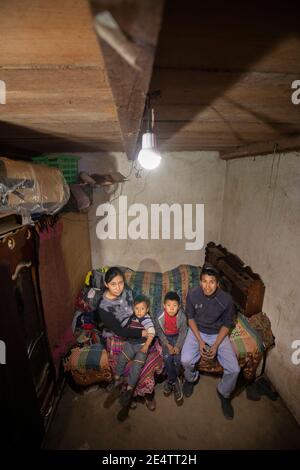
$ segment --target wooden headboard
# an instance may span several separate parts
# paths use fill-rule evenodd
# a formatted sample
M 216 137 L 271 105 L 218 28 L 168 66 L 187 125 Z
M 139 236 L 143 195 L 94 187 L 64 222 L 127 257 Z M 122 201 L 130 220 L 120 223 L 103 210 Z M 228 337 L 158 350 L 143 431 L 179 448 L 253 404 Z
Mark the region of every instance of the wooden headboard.
M 264 298 L 265 286 L 258 274 L 253 272 L 249 266 L 245 266 L 244 262 L 237 256 L 231 253 L 221 245 L 217 245 L 213 242 L 209 242 L 206 247 L 205 259 L 205 263 L 213 266 L 219 270 L 221 275 L 221 282 L 227 291 L 230 292 L 238 309 L 246 316 L 249 317 L 262 311 L 263 302 Z

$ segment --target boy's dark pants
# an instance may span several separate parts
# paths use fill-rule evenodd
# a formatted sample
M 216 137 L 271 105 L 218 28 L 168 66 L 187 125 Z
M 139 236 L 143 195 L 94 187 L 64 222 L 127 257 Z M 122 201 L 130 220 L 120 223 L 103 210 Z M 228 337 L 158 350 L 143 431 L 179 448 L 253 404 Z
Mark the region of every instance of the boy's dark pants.
M 165 368 L 167 375 L 167 379 L 168 383 L 173 384 L 175 383 L 179 374 L 181 365 L 180 356 L 180 354 L 176 354 L 172 355 L 170 354 L 168 349 L 167 346 L 163 346 L 163 355 Z M 166 335 L 166 339 L 170 345 L 175 346 L 178 338 L 178 335 Z
M 143 345 L 141 344 L 125 342 L 122 351 L 119 356 L 118 361 L 115 372 L 117 376 L 122 376 L 129 361 L 132 361 L 127 381 L 128 385 L 134 388 L 138 381 L 140 374 L 145 363 L 148 355 L 140 351 L 140 350 Z

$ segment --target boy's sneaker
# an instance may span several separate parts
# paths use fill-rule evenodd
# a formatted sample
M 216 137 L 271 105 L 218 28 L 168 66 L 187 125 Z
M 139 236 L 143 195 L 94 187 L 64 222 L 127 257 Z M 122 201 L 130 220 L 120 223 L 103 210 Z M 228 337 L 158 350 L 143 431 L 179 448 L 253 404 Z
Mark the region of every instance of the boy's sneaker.
M 175 399 L 177 402 L 183 399 L 183 393 L 181 383 L 179 378 L 177 378 L 175 383 L 174 386 L 174 395 Z
M 234 411 L 229 398 L 225 398 L 217 389 L 217 393 L 221 401 L 221 406 L 223 414 L 225 418 L 230 420 L 233 419 L 234 415 Z
M 130 409 L 136 409 L 137 407 L 137 399 L 135 398 L 133 398 L 130 403 Z
M 173 384 L 172 384 L 167 381 L 166 380 L 164 384 L 163 391 L 165 396 L 169 396 L 172 393 L 173 389 Z
M 190 382 L 186 380 L 185 381 L 183 385 L 183 394 L 186 398 L 190 397 L 193 393 L 194 386 L 194 382 Z

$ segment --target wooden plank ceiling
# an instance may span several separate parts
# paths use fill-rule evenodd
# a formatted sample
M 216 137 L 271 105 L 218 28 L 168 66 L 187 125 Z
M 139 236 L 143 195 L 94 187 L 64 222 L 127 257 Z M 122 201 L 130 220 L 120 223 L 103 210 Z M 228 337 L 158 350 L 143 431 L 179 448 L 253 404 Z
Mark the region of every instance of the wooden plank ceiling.
M 47 152 L 84 151 L 104 151 L 123 150 L 123 144 L 116 110 L 110 87 L 106 78 L 103 60 L 92 24 L 92 18 L 88 2 L 84 0 L 2 0 L 0 4 L 0 79 L 6 82 L 7 91 L 6 104 L 0 107 L 0 154 L 24 157 Z
M 156 123 L 155 129 L 162 150 L 219 150 L 224 159 L 269 151 L 277 142 L 279 150 L 300 148 L 300 107 L 291 103 L 291 82 L 300 78 L 300 32 L 298 15 L 288 3 L 277 5 L 273 2 L 202 2 L 198 0 L 166 0 L 160 35 L 158 39 L 163 1 L 113 0 L 91 0 L 92 13 L 87 0 L 0 0 L 0 80 L 6 81 L 7 91 L 6 105 L 0 105 L 0 154 L 25 157 L 47 152 L 126 151 L 129 158 L 133 158 L 157 41 L 156 51 L 150 91 L 160 90 L 162 96 L 154 101 Z M 93 14 L 108 7 L 126 35 L 140 47 L 142 73 L 132 70 L 109 46 L 102 43 L 100 48 L 93 27 Z
M 279 148 L 300 148 L 299 138 L 289 139 L 300 134 L 300 107 L 291 103 L 291 82 L 300 78 L 300 36 L 299 17 L 289 3 L 259 2 L 211 2 L 167 0 L 164 18 L 157 50 L 150 90 L 161 90 L 161 98 L 155 101 L 156 129 L 162 150 L 219 150 L 223 156 L 230 155 L 234 150 L 236 156 L 248 149 L 248 155 L 272 150 L 275 141 L 282 143 Z M 258 148 L 252 146 L 260 142 Z
M 135 159 L 137 141 L 142 123 L 146 98 L 149 88 L 158 37 L 161 25 L 164 4 L 164 0 L 113 0 L 90 0 L 92 11 L 95 16 L 104 11 L 109 11 L 121 29 L 126 33 L 129 43 L 135 46 L 137 53 L 136 68 L 129 64 L 105 41 L 99 39 L 109 81 L 113 94 L 117 110 L 125 151 L 129 159 Z

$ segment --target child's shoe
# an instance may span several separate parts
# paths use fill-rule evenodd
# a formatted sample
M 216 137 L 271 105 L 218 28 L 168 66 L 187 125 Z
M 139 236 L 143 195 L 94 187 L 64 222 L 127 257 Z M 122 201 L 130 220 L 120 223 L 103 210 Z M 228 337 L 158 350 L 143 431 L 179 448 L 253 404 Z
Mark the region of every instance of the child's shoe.
M 183 385 L 183 393 L 186 398 L 188 398 L 193 394 L 194 386 L 194 382 L 190 382 L 186 380 L 185 381 Z
M 173 389 L 173 384 L 169 383 L 171 382 L 165 381 L 164 385 L 163 390 L 165 396 L 169 396 L 172 393 Z
M 150 399 L 146 399 L 146 404 L 147 408 L 151 411 L 155 411 L 156 409 L 156 402 L 154 398 L 153 397 L 150 401 Z
M 111 393 L 115 391 L 118 387 L 122 385 L 123 381 L 123 377 L 118 378 L 120 379 L 114 380 L 107 385 L 106 390 L 109 393 Z

